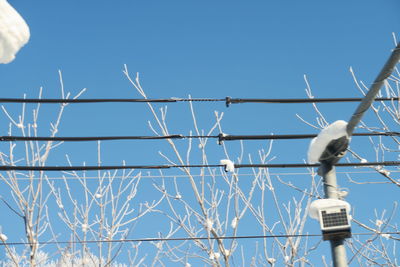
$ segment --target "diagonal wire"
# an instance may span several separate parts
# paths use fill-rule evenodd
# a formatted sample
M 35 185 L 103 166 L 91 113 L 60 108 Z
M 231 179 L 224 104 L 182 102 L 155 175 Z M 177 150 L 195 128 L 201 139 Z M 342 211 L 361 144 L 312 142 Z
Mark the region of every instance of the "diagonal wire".
M 400 61 L 400 42 L 399 42 L 380 72 L 372 84 L 364 98 L 355 111 L 350 119 L 346 130 L 348 135 L 351 136 L 355 128 L 362 118 L 366 112 L 371 106 L 377 95 L 380 89 L 383 85 L 386 79 L 390 77 L 395 68 L 396 64 Z

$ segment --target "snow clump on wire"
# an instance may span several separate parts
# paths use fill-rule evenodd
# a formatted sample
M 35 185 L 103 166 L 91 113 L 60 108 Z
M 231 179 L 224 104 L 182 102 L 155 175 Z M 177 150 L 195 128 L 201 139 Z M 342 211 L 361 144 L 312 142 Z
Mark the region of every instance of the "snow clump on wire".
M 347 126 L 347 122 L 342 120 L 338 120 L 331 124 L 325 128 L 311 141 L 308 152 L 308 162 L 311 164 L 318 163 L 321 156 L 330 142 L 333 140 L 338 139 L 344 136 L 347 136 L 347 132 L 346 130 Z
M 235 167 L 233 162 L 231 160 L 227 159 L 224 159 L 220 160 L 220 162 L 221 165 L 225 165 L 224 168 L 225 168 L 225 172 L 234 172 Z
M 25 21 L 15 9 L 5 0 L 0 0 L 0 63 L 7 64 L 14 60 L 16 54 L 20 49 L 23 46 L 27 43 L 30 37 L 30 33 L 29 28 Z

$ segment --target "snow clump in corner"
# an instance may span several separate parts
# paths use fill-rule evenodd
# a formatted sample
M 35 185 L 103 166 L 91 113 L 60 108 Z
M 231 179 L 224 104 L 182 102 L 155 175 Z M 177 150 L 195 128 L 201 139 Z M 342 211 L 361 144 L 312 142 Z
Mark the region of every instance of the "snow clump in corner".
M 234 172 L 235 167 L 233 162 L 231 160 L 227 159 L 222 159 L 221 161 L 220 159 L 220 164 L 223 165 L 225 165 L 225 172 Z
M 25 21 L 15 9 L 5 0 L 0 0 L 0 63 L 4 64 L 9 63 L 14 60 L 15 56 L 19 49 L 27 43 L 30 37 L 30 33 L 29 28 Z
M 346 128 L 348 123 L 342 120 L 338 120 L 331 124 L 325 128 L 311 141 L 308 152 L 308 162 L 311 164 L 319 162 L 319 159 L 329 143 L 333 140 L 338 139 L 344 136 L 347 136 Z

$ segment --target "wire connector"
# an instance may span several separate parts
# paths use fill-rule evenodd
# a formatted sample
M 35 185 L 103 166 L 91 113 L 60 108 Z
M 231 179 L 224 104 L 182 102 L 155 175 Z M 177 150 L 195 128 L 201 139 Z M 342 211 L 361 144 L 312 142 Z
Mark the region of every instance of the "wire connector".
M 227 107 L 229 107 L 232 102 L 231 97 L 227 96 L 225 99 L 226 108 Z
M 224 137 L 228 136 L 228 135 L 224 133 L 220 133 L 218 136 L 218 142 L 216 142 L 220 145 L 222 145 L 223 141 L 224 141 L 227 139 Z

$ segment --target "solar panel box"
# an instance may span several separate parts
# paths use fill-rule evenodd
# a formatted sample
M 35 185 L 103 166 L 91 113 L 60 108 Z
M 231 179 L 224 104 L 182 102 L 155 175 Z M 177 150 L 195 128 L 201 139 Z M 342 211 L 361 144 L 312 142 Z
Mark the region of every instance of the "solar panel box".
M 328 240 L 342 238 L 347 238 L 351 237 L 351 227 L 350 222 L 349 213 L 346 206 L 332 206 L 330 207 L 326 207 L 319 210 L 319 220 L 324 240 Z

